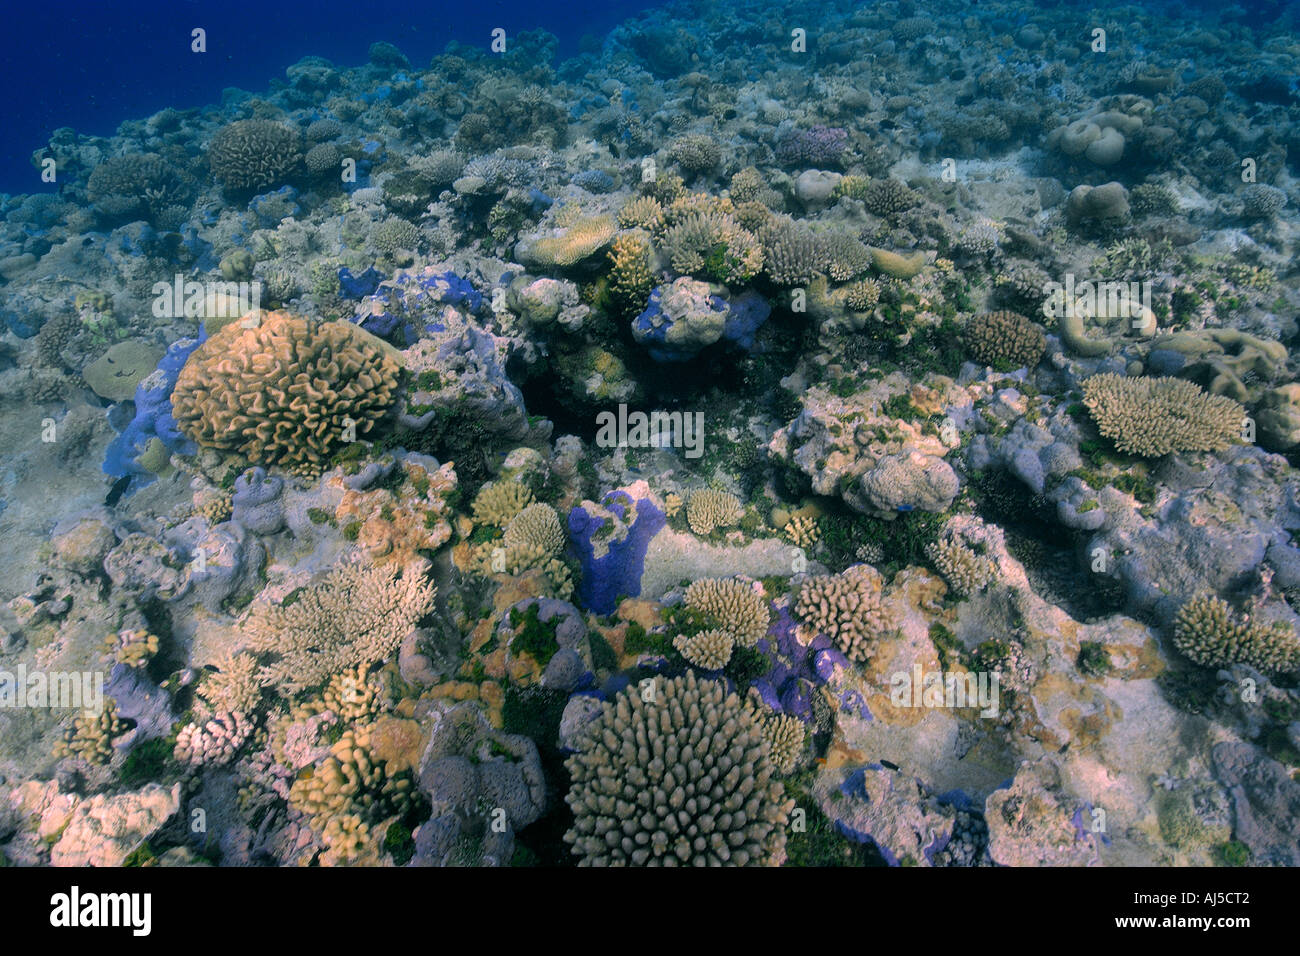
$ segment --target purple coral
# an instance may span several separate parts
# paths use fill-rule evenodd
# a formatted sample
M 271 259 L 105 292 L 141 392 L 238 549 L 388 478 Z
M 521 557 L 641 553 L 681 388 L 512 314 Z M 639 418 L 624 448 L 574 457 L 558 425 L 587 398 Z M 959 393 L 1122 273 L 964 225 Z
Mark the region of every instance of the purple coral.
M 771 660 L 771 668 L 751 685 L 767 706 L 778 712 L 792 715 L 807 723 L 813 720 L 812 701 L 819 685 L 838 684 L 838 677 L 850 667 L 849 662 L 826 635 L 818 635 L 807 645 L 800 644 L 795 635 L 796 624 L 786 607 L 778 607 L 776 619 L 769 629 L 767 637 L 758 642 L 757 649 Z M 840 688 L 837 692 L 838 703 L 842 710 L 856 713 L 865 720 L 872 719 L 865 700 L 860 693 L 852 689 Z
M 848 145 L 848 133 L 844 128 L 820 126 L 805 130 L 795 131 L 785 136 L 777 143 L 776 154 L 778 161 L 785 166 L 800 166 L 811 167 L 838 166 L 842 164 L 843 155 Z

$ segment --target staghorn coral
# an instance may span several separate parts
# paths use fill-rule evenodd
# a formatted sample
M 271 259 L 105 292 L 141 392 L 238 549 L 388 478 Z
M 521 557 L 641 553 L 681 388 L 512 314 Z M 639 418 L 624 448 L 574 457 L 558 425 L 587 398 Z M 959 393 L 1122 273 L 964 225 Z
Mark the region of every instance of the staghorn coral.
M 874 311 L 879 301 L 881 290 L 880 283 L 874 279 L 864 279 L 845 287 L 843 291 L 845 305 L 854 312 L 867 313 Z
M 609 289 L 611 296 L 629 310 L 641 308 L 654 285 L 653 263 L 654 259 L 654 250 L 649 238 L 644 232 L 634 231 L 620 234 L 612 243 L 608 253 L 611 266 L 609 277 Z
M 286 125 L 265 120 L 252 119 L 234 122 L 222 128 L 213 138 L 207 149 L 207 161 L 214 178 L 229 191 L 237 193 L 253 192 L 281 184 L 292 175 L 302 161 L 298 133 Z
M 492 525 L 503 528 L 507 526 L 513 518 L 534 502 L 533 492 L 525 485 L 517 481 L 500 481 L 484 485 L 474 500 L 472 508 L 475 523 L 481 525 Z
M 1273 219 L 1286 206 L 1288 198 L 1285 192 L 1273 186 L 1261 183 L 1251 183 L 1242 190 L 1242 214 L 1246 219 L 1261 220 Z
M 715 529 L 733 526 L 740 520 L 743 510 L 738 498 L 730 493 L 716 489 L 702 489 L 691 493 L 686 509 L 688 525 L 696 535 L 706 536 L 712 533 Z
M 652 196 L 640 196 L 632 199 L 624 205 L 618 214 L 617 221 L 620 228 L 629 229 L 638 228 L 657 233 L 665 224 L 665 211 L 660 202 Z
M 841 230 L 837 230 L 817 236 L 819 252 L 828 277 L 837 282 L 845 282 L 856 278 L 866 272 L 870 267 L 872 262 L 870 250 L 852 234 Z
M 917 205 L 920 201 L 920 197 L 901 181 L 893 178 L 871 180 L 862 190 L 862 199 L 867 209 L 874 214 L 883 218 L 891 218 Z
M 1284 622 L 1264 623 L 1235 615 L 1227 602 L 1211 594 L 1200 594 L 1187 601 L 1175 616 L 1174 646 L 1195 663 L 1208 667 L 1225 668 L 1241 662 L 1266 673 L 1290 672 L 1300 668 L 1300 642 L 1294 630 Z
M 709 629 L 693 635 L 677 635 L 673 641 L 673 645 L 691 665 L 706 671 L 716 671 L 725 667 L 730 660 L 735 643 L 733 636 L 725 630 L 717 629 Z
M 733 578 L 702 578 L 691 583 L 685 591 L 684 600 L 686 606 L 702 613 L 711 624 L 728 632 L 740 646 L 752 647 L 767 634 L 769 619 L 767 603 L 749 582 Z
M 801 587 L 795 610 L 817 633 L 829 636 L 850 660 L 860 662 L 869 659 L 871 652 L 870 643 L 879 635 L 896 627 L 893 614 L 882 602 L 881 592 L 883 583 L 878 573 L 867 565 L 855 565 L 836 575 L 812 576 Z
M 264 313 L 255 326 L 246 328 L 244 322 L 233 322 L 211 337 L 191 355 L 179 375 L 172 396 L 173 413 L 181 431 L 200 445 L 237 452 L 255 464 L 281 464 L 305 474 L 314 474 L 350 439 L 365 436 L 388 410 L 395 398 L 400 367 L 376 340 L 349 322 L 319 322 L 281 312 Z
M 427 561 L 415 561 L 403 567 L 393 564 L 370 568 L 356 561 L 339 564 L 314 582 L 288 595 L 281 603 L 255 603 L 244 623 L 244 634 L 251 648 L 269 658 L 260 671 L 261 683 L 287 698 L 323 683 L 333 674 L 345 668 L 376 663 L 392 655 L 421 618 L 432 610 L 436 588 L 426 577 Z
M 763 265 L 763 252 L 755 236 L 743 228 L 728 214 L 696 212 L 687 215 L 666 231 L 663 241 L 665 251 L 674 270 L 680 273 L 705 278 L 726 284 L 744 283 L 755 276 Z
M 811 232 L 788 217 L 772 217 L 760 235 L 762 246 L 763 270 L 773 283 L 783 286 L 796 286 L 808 283 L 816 272 L 820 271 L 822 263 L 818 242 Z
M 578 752 L 565 762 L 573 780 L 566 799 L 576 818 L 565 838 L 583 866 L 780 865 L 785 857 L 785 823 L 792 805 L 778 781 L 766 739 L 751 713 L 719 684 L 689 675 L 655 682 L 653 699 L 647 701 L 634 685 L 603 706 L 601 715 L 586 730 Z
M 1040 326 L 1019 313 L 1004 310 L 979 314 L 968 321 L 965 330 L 965 341 L 968 352 L 980 363 L 991 366 L 1006 364 L 1016 368 L 1023 367 L 1033 369 L 1040 362 L 1046 347 L 1045 334 Z
M 1221 450 L 1240 435 L 1245 412 L 1241 405 L 1228 397 L 1208 394 L 1194 383 L 1178 378 L 1130 378 L 1107 372 L 1083 381 L 1084 405 L 1088 408 L 1102 435 L 1112 440 L 1120 451 L 1145 457 L 1159 457 L 1173 452 Z
M 547 556 L 557 555 L 564 547 L 565 535 L 557 512 L 551 505 L 543 503 L 535 503 L 527 506 L 510 520 L 504 531 L 504 543 L 507 549 L 528 546 L 538 548 Z

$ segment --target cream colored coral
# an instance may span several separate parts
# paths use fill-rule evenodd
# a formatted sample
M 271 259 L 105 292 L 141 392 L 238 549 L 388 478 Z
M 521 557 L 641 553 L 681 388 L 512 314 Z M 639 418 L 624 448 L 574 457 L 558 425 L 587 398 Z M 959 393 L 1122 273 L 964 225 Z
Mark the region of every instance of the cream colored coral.
M 713 624 L 730 633 L 739 645 L 753 647 L 768 632 L 769 614 L 767 603 L 752 584 L 735 578 L 716 579 L 706 578 L 691 583 L 686 590 L 683 600 L 687 606 L 703 613 Z
M 993 580 L 997 571 L 996 565 L 989 557 L 978 553 L 962 541 L 954 537 L 944 536 L 927 546 L 926 553 L 949 585 L 959 595 L 968 596 L 979 592 Z
M 99 715 L 91 716 L 82 715 L 75 717 L 63 740 L 55 745 L 54 756 L 59 757 L 77 756 L 92 764 L 109 764 L 113 755 L 112 740 L 126 732 L 127 726 L 117 716 L 116 702 L 110 698 L 106 702 L 103 710 Z
M 255 603 L 243 627 L 251 647 L 272 658 L 261 670 L 261 682 L 286 697 L 323 683 L 342 669 L 373 664 L 391 656 L 420 619 L 432 610 L 436 589 L 427 576 L 428 562 L 419 560 L 400 568 L 396 563 L 371 568 L 357 562 L 347 562 L 333 568 L 314 583 L 299 590 L 291 604 Z
M 808 550 L 820 540 L 820 527 L 816 518 L 810 515 L 794 515 L 783 529 L 788 540 L 797 547 Z
M 105 642 L 105 649 L 115 662 L 137 669 L 145 667 L 159 651 L 159 638 L 143 629 L 124 629 L 108 637 Z
M 698 535 L 707 536 L 716 529 L 734 526 L 741 518 L 743 511 L 741 503 L 735 495 L 716 489 L 708 488 L 696 491 L 691 494 L 687 506 L 687 519 L 692 531 Z
M 547 555 L 556 555 L 564 548 L 565 535 L 557 512 L 551 505 L 543 503 L 535 503 L 527 506 L 510 520 L 505 528 L 504 541 L 507 549 L 525 545 L 541 548 Z
M 1238 402 L 1224 396 L 1207 394 L 1195 383 L 1179 378 L 1133 378 L 1107 373 L 1086 379 L 1082 385 L 1084 401 L 1102 435 L 1112 440 L 1120 451 L 1146 457 L 1158 457 L 1177 451 L 1218 451 L 1241 435 L 1246 410 Z
M 223 655 L 214 662 L 215 670 L 205 672 L 198 686 L 197 695 L 208 708 L 208 713 L 235 712 L 250 714 L 255 712 L 259 707 L 262 691 L 259 662 L 254 654 L 248 651 L 237 651 Z
M 516 481 L 503 481 L 483 485 L 476 497 L 472 506 L 475 523 L 481 525 L 492 525 L 503 528 L 534 501 L 533 493 L 528 487 Z
M 565 799 L 574 814 L 574 825 L 564 836 L 582 865 L 680 866 L 685 865 L 780 865 L 785 859 L 786 824 L 793 802 L 786 798 L 769 755 L 768 745 L 750 710 L 718 682 L 698 678 L 691 671 L 681 678 L 655 678 L 653 695 L 635 684 L 604 705 L 601 716 L 586 728 L 576 753 L 565 762 L 573 783 Z
M 772 762 L 778 774 L 787 775 L 795 770 L 804 754 L 806 735 L 805 725 L 796 717 L 786 714 L 770 714 L 760 719 L 760 724 L 764 736 L 768 744 Z
M 665 512 L 668 517 L 673 517 L 680 511 L 683 505 L 683 500 L 681 496 L 675 492 L 669 492 L 664 497 Z
M 838 575 L 809 577 L 802 585 L 795 612 L 818 632 L 831 637 L 850 660 L 861 662 L 870 658 L 871 643 L 880 635 L 897 627 L 893 614 L 883 603 L 881 593 L 883 582 L 878 573 L 867 565 L 854 565 Z
M 735 642 L 731 634 L 721 629 L 710 629 L 690 636 L 678 634 L 673 641 L 673 645 L 689 663 L 706 671 L 721 670 L 730 660 Z

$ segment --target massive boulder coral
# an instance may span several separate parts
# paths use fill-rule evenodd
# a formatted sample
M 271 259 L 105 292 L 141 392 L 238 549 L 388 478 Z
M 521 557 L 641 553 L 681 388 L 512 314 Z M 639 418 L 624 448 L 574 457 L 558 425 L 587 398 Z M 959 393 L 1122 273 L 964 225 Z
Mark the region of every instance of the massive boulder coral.
M 792 804 L 784 796 L 762 729 L 738 698 L 719 683 L 687 676 L 655 680 L 652 695 L 631 686 L 605 705 L 601 716 L 587 727 L 578 752 L 565 763 L 573 779 L 566 801 L 574 812 L 574 825 L 564 836 L 582 865 L 667 866 L 690 865 L 780 865 L 785 859 L 785 824 Z
M 296 131 L 285 125 L 265 120 L 240 120 L 223 127 L 213 138 L 207 149 L 207 161 L 214 178 L 231 193 L 254 192 L 284 183 L 298 168 L 301 162 L 300 141 Z
M 281 464 L 305 473 L 315 472 L 349 441 L 366 436 L 389 409 L 396 396 L 400 367 L 380 342 L 348 322 L 319 322 L 282 312 L 265 313 L 248 328 L 244 322 L 232 323 L 208 339 L 185 363 L 172 394 L 173 413 L 181 431 L 203 446 L 235 451 L 257 465 Z

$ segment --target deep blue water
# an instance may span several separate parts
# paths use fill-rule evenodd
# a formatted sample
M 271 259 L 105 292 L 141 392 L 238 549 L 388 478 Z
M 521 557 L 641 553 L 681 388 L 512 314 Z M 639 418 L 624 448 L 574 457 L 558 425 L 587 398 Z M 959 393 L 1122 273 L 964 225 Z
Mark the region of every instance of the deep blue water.
M 36 192 L 45 190 L 30 162 L 31 152 L 47 143 L 51 131 L 68 125 L 83 133 L 111 135 L 123 120 L 143 118 L 164 107 L 188 108 L 219 102 L 223 87 L 264 90 L 272 78 L 284 79 L 284 68 L 306 55 L 324 56 L 343 66 L 363 64 L 370 44 L 380 39 L 395 43 L 417 67 L 423 67 L 452 40 L 487 47 L 493 27 L 504 27 L 508 36 L 541 27 L 560 38 L 560 58 L 576 54 L 583 34 L 601 37 L 626 17 L 656 4 L 642 0 L 474 0 L 462 3 L 379 0 L 225 0 L 219 3 L 208 0 L 113 0 L 90 3 L 7 3 L 0 39 L 0 88 L 9 91 L 0 114 L 0 192 Z M 191 30 L 199 26 L 207 31 L 207 53 L 191 53 Z

